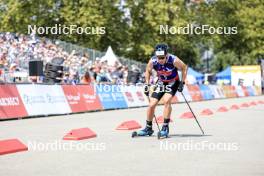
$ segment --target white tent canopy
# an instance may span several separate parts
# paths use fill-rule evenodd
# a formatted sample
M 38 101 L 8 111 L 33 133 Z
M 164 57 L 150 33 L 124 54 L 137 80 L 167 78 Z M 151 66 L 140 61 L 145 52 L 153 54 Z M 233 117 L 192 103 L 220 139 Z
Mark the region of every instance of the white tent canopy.
M 115 54 L 114 53 L 111 47 L 112 46 L 109 46 L 105 55 L 101 58 L 101 62 L 107 61 L 107 64 L 111 66 L 114 66 L 117 61 L 119 64 L 119 61 Z

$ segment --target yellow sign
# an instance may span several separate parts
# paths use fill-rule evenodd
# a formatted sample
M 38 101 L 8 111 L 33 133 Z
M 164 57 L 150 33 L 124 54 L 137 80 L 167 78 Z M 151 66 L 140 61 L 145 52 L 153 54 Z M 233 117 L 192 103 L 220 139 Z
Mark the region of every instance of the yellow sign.
M 249 66 L 232 66 L 231 68 L 232 72 L 248 73 L 252 73 L 261 72 L 261 69 L 259 65 L 251 65 Z

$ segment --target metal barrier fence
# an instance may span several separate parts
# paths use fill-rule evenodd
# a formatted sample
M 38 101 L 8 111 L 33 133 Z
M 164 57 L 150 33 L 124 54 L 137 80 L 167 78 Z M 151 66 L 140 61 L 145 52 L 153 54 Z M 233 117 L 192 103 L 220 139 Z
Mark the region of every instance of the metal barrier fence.
M 70 53 L 74 50 L 79 54 L 83 55 L 84 53 L 88 53 L 89 55 L 89 59 L 93 61 L 93 63 L 98 56 L 100 58 L 105 55 L 105 52 L 101 52 L 96 50 L 83 47 L 77 45 L 62 41 L 58 40 L 55 40 L 56 44 L 62 48 L 69 53 Z M 122 65 L 128 66 L 129 68 L 133 65 L 135 65 L 143 71 L 145 70 L 146 66 L 146 64 L 133 60 L 122 57 L 118 57 Z

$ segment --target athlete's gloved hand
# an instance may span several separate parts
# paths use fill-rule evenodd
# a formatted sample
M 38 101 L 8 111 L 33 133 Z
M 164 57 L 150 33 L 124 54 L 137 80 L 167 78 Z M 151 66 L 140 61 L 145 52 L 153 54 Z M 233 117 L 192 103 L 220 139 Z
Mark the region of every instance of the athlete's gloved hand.
M 178 88 L 178 91 L 181 92 L 183 91 L 185 83 L 184 81 L 180 81 Z
M 150 86 L 150 84 L 145 84 L 144 87 L 144 94 L 147 96 L 149 96 Z

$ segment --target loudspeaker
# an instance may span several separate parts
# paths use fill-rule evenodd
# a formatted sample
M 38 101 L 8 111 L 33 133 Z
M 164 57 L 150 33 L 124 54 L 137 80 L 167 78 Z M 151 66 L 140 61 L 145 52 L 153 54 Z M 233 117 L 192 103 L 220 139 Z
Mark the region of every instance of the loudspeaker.
M 45 66 L 45 73 L 44 71 L 45 77 L 44 82 L 49 84 L 60 83 L 62 81 L 63 77 L 63 72 L 64 68 L 63 66 L 50 63 L 47 63 Z
M 63 72 L 64 68 L 63 66 L 53 64 L 49 63 L 47 63 L 45 67 L 45 70 L 48 71 L 59 72 Z
M 46 77 L 53 78 L 61 78 L 63 75 L 63 73 L 56 72 L 50 71 L 45 71 L 45 73 Z
M 29 61 L 29 76 L 43 76 L 43 61 L 37 60 L 31 60 L 33 61 Z

